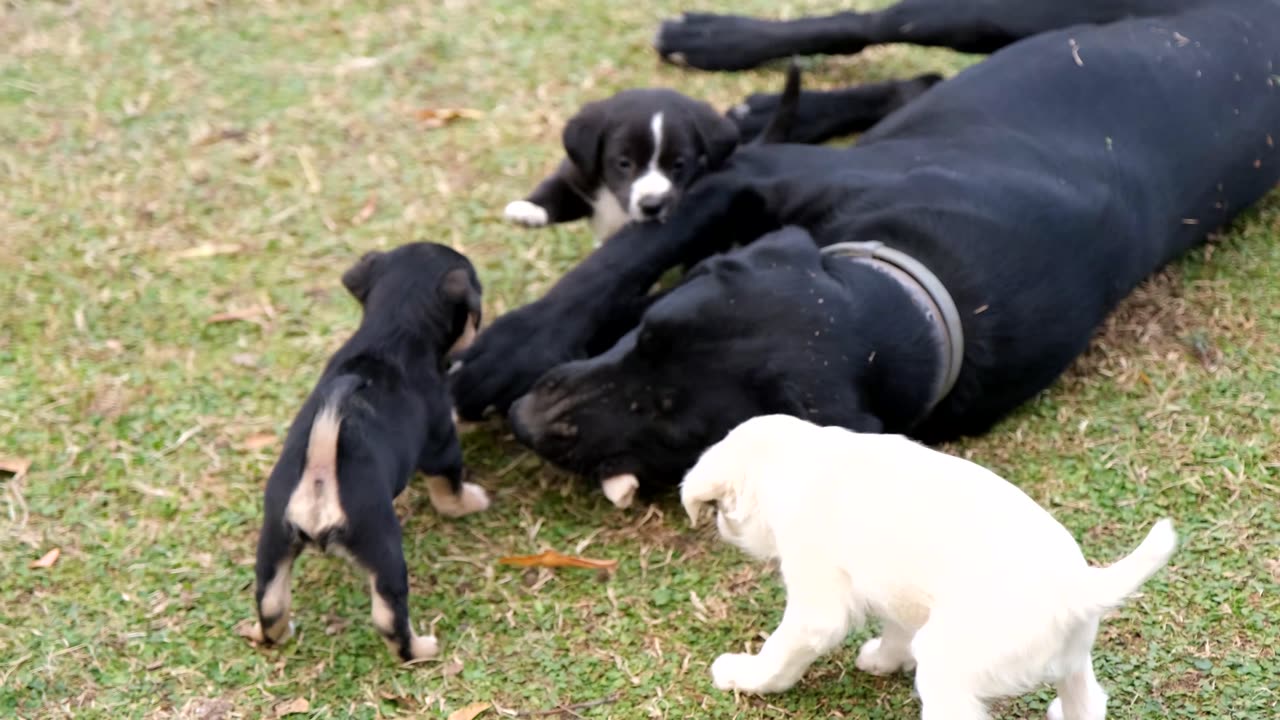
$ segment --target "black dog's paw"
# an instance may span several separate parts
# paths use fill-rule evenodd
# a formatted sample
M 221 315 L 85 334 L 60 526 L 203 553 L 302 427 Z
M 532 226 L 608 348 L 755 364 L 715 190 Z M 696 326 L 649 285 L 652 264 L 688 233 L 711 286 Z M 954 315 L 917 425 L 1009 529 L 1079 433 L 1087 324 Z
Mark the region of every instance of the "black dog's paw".
M 450 372 L 449 379 L 457 413 L 465 421 L 479 421 L 491 407 L 504 416 L 514 400 L 525 394 L 546 371 L 581 354 L 577 349 L 581 346 L 574 324 L 575 311 L 561 312 L 557 306 L 539 301 L 503 315 L 479 335 L 471 347 L 463 354 Z
M 779 24 L 775 22 L 742 16 L 701 13 L 685 13 L 680 19 L 663 21 L 652 44 L 663 59 L 677 65 L 712 71 L 728 71 L 748 69 L 778 57 L 772 49 Z
M 893 107 L 894 110 L 907 104 L 943 80 L 943 76 L 935 73 L 929 73 L 898 83 L 898 87 L 896 103 Z

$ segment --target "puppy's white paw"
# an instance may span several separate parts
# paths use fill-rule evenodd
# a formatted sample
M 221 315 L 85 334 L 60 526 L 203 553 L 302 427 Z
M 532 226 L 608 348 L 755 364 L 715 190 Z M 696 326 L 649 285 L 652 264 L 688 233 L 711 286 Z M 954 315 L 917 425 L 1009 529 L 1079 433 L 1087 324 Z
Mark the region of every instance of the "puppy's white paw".
M 273 628 L 271 632 L 265 632 L 260 621 L 255 621 L 249 631 L 240 633 L 252 642 L 259 645 L 275 645 L 282 644 L 290 639 L 294 633 L 295 627 L 293 620 Z
M 746 654 L 723 654 L 714 661 L 711 667 L 711 672 L 714 686 L 721 690 L 731 690 L 759 694 L 778 692 L 789 689 L 790 685 L 776 682 L 762 660 L 757 656 Z
M 548 224 L 549 217 L 547 211 L 543 208 L 526 200 L 518 200 L 510 203 L 505 207 L 504 216 L 508 221 L 528 227 L 542 227 Z
M 1055 698 L 1055 699 L 1048 708 L 1047 715 L 1048 720 L 1064 720 L 1063 704 L 1061 698 Z
M 486 491 L 480 486 L 476 484 L 468 482 L 464 482 L 460 495 L 460 502 L 459 503 L 462 514 L 470 514 L 480 512 L 489 508 L 491 503 L 490 499 Z
M 437 639 L 431 635 L 415 636 L 411 642 L 410 650 L 412 655 L 412 661 L 434 659 L 439 653 L 439 645 Z
M 754 688 L 751 665 L 756 658 L 746 654 L 722 654 L 712 663 L 711 672 L 714 686 L 718 689 L 727 691 L 738 690 L 753 692 Z
M 860 670 L 873 675 L 882 676 L 889 675 L 914 665 L 909 655 L 896 648 L 884 648 L 881 638 L 874 638 L 865 642 L 861 647 L 854 665 Z
M 604 479 L 601 484 L 602 490 L 608 499 L 618 508 L 627 508 L 633 504 L 639 485 L 638 478 L 631 474 L 624 474 Z

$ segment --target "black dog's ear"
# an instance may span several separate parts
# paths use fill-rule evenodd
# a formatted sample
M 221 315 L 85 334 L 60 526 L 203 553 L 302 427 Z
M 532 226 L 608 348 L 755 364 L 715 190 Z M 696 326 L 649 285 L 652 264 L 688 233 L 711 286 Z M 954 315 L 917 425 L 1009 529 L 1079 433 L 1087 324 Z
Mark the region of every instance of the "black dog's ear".
M 861 408 L 855 397 L 842 397 L 845 393 L 833 393 L 818 397 L 813 396 L 805 397 L 799 389 L 781 377 L 777 377 L 770 385 L 767 400 L 771 406 L 767 411 L 791 415 L 821 426 L 837 426 L 863 433 L 882 433 L 884 429 L 883 421 L 875 415 Z
M 736 124 L 726 117 L 717 113 L 708 106 L 705 112 L 694 112 L 694 126 L 703 148 L 703 165 L 705 170 L 714 170 L 724 163 L 740 143 L 740 135 Z
M 594 180 L 600 176 L 601 169 L 600 164 L 603 141 L 608 119 L 607 110 L 599 101 L 585 105 L 566 125 L 562 135 L 563 146 L 570 160 L 584 178 Z
M 478 322 L 482 309 L 482 300 L 481 291 L 478 282 L 466 268 L 457 268 L 446 272 L 440 286 L 440 291 L 448 303 L 454 304 L 464 309 L 469 314 L 474 316 Z
M 360 260 L 343 274 L 342 283 L 351 294 L 361 303 L 365 303 L 369 293 L 383 265 L 384 254 L 377 251 L 372 251 L 363 255 Z

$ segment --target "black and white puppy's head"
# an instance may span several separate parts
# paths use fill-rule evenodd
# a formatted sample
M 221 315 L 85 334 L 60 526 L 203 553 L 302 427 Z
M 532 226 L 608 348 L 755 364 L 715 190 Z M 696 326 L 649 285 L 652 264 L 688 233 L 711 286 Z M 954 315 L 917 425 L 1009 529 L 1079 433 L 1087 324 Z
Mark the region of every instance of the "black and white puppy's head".
M 606 237 L 629 221 L 664 220 L 675 205 L 686 187 L 697 177 L 720 166 L 738 145 L 739 135 L 735 124 L 707 104 L 668 89 L 631 89 L 586 105 L 567 123 L 562 137 L 565 150 L 593 204 L 593 220 L 599 237 Z

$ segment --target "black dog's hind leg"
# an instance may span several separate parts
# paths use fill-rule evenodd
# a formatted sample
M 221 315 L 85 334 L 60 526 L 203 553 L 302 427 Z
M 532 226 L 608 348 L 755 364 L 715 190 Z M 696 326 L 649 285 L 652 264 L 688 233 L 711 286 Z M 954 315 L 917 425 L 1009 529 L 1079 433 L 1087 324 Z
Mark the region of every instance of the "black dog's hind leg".
M 785 140 L 792 143 L 817 144 L 835 138 L 866 131 L 892 112 L 905 105 L 943 79 L 938 74 L 927 74 L 908 80 L 873 83 L 828 91 L 801 91 L 791 125 Z M 782 95 L 775 93 L 758 93 L 751 95 L 741 104 L 731 109 L 727 114 L 737 125 L 745 142 L 763 131 L 777 110 Z
M 1082 23 L 1107 23 L 1127 17 L 1172 13 L 1208 0 L 1002 0 L 979 2 L 958 2 L 954 0 L 906 0 L 881 11 L 866 13 L 849 12 L 784 21 L 774 21 L 740 16 L 694 13 L 662 23 L 654 41 L 655 49 L 667 61 L 706 70 L 738 70 L 752 68 L 768 61 L 796 55 L 856 53 L 871 45 L 897 42 L 950 48 L 969 53 L 990 53 L 1022 38 Z
M 302 543 L 286 525 L 282 517 L 268 512 L 259 536 L 255 567 L 256 581 L 255 600 L 258 620 L 250 635 L 254 641 L 264 644 L 278 644 L 287 639 L 291 632 L 291 576 L 293 564 L 302 548 Z
M 508 221 L 530 227 L 541 227 L 546 225 L 567 222 L 590 216 L 593 211 L 592 205 L 575 185 L 576 171 L 567 160 L 562 162 L 555 172 L 540 183 L 527 198 L 509 203 L 504 210 L 504 216 Z
M 438 653 L 438 643 L 433 635 L 420 636 L 415 634 L 411 625 L 408 607 L 409 586 L 407 569 L 403 553 L 401 527 L 389 502 L 359 532 L 351 534 L 359 540 L 348 548 L 356 561 L 368 572 L 372 604 L 371 615 L 374 626 L 394 653 L 404 662 L 434 658 Z

